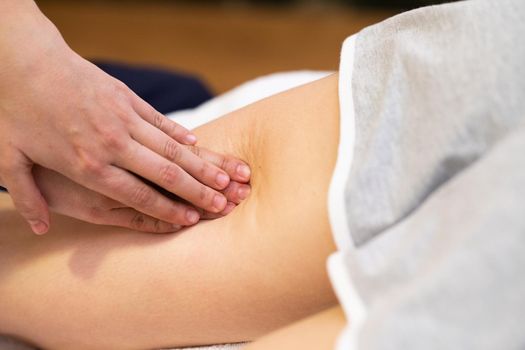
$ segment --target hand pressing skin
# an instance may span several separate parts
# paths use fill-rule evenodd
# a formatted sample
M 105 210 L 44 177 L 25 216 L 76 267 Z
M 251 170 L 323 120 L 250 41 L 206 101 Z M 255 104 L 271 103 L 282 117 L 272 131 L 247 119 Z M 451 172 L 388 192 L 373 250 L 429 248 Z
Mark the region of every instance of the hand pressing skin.
M 181 229 L 181 225 L 169 223 L 144 214 L 78 184 L 56 172 L 39 166 L 35 166 L 33 172 L 36 182 L 51 210 L 57 213 L 79 219 L 91 223 L 124 227 L 144 232 L 161 233 L 168 233 L 177 231 Z M 250 192 L 250 186 L 233 180 L 222 192 L 229 202 L 221 213 L 200 212 L 202 219 L 214 219 L 229 214 L 242 200 L 246 199 Z
M 91 197 L 105 198 L 122 209 L 118 217 L 86 215 L 92 208 L 77 203 L 76 212 L 62 212 L 88 221 L 130 227 L 130 217 L 147 218 L 142 229 L 153 226 L 148 223 L 157 222 L 176 227 L 194 224 L 201 218 L 196 208 L 212 213 L 225 213 L 228 201 L 223 193 L 232 180 L 238 183 L 248 183 L 250 174 L 249 169 L 242 161 L 184 145 L 194 145 L 197 139 L 189 131 L 164 117 L 125 86 L 73 52 L 64 41 L 55 27 L 38 9 L 32 0 L 5 0 L 0 3 L 0 105 L 0 184 L 8 189 L 18 211 L 29 223 L 36 234 L 44 234 L 50 227 L 48 204 L 33 176 L 32 170 L 35 164 L 54 171 L 87 191 Z M 133 173 L 175 194 L 185 201 L 173 201 L 160 194 Z M 52 193 L 64 194 L 57 188 L 46 190 L 48 198 L 60 198 Z

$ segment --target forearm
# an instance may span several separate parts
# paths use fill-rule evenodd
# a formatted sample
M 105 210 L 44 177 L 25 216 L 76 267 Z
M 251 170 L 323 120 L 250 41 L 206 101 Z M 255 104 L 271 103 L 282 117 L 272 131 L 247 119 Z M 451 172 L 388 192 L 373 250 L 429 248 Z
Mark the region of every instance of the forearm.
M 28 25 L 32 27 L 33 24 L 44 23 L 50 23 L 43 14 L 33 0 L 2 0 L 0 3 L 0 42 L 4 43 L 13 41 L 12 37 L 18 33 Z M 5 47 L 0 46 L 1 52 L 7 51 Z M 34 35 L 40 35 L 41 33 L 37 32 L 33 32 Z

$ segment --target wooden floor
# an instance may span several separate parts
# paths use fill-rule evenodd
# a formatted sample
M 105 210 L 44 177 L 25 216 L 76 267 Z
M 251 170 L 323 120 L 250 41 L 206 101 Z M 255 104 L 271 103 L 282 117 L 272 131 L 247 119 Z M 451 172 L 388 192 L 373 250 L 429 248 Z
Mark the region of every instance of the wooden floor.
M 216 92 L 222 92 L 254 77 L 278 71 L 304 69 L 337 70 L 340 47 L 344 38 L 367 26 L 392 15 L 392 11 L 368 11 L 352 9 L 322 8 L 259 8 L 217 5 L 195 6 L 190 4 L 180 5 L 164 2 L 140 2 L 60 1 L 42 0 L 37 2 L 43 11 L 59 28 L 70 45 L 80 54 L 89 58 L 103 58 L 134 63 L 146 63 L 196 73 L 207 81 Z

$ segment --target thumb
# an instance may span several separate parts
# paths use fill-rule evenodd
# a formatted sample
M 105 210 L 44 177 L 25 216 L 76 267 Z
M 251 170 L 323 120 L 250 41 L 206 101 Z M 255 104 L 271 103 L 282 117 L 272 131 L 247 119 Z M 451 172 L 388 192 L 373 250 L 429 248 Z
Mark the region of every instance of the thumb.
M 28 159 L 24 155 L 20 154 L 15 161 L 9 174 L 4 177 L 5 186 L 8 190 L 10 195 L 17 210 L 28 222 L 35 234 L 41 235 L 46 233 L 49 229 L 49 210 L 46 202 L 35 182 L 32 172 L 33 163 Z

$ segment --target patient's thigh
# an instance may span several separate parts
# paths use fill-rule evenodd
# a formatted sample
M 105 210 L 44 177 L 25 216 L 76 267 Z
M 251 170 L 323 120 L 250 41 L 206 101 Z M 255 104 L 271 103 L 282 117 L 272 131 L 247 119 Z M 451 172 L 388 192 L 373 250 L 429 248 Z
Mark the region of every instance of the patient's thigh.
M 265 350 L 270 349 L 274 350 L 285 349 L 317 350 L 322 349 L 333 349 L 340 334 L 345 325 L 346 321 L 340 306 L 329 309 L 278 330 L 269 334 L 249 345 L 244 350 Z
M 43 237 L 34 237 L 21 218 L 12 212 L 1 212 L 0 221 L 15 229 L 2 232 L 0 248 L 0 301 L 2 312 L 0 319 L 0 332 L 17 335 L 49 348 L 81 348 L 95 342 L 97 348 L 132 347 L 145 348 L 178 345 L 188 345 L 249 340 L 323 307 L 331 298 L 328 285 L 315 285 L 321 282 L 314 271 L 303 271 L 295 264 L 296 256 L 291 250 L 288 256 L 279 248 L 274 248 L 279 242 L 255 236 L 239 228 L 233 227 L 225 220 L 210 221 L 175 235 L 153 235 L 134 233 L 107 227 L 98 227 L 59 217 L 53 217 L 53 229 Z M 6 233 L 19 238 L 6 237 Z
M 233 235 L 235 228 L 227 228 L 221 220 L 204 223 L 177 235 L 153 235 L 133 233 L 114 228 L 94 226 L 59 217 L 53 217 L 53 227 L 47 235 L 40 237 L 33 236 L 17 213 L 0 212 L 0 223 L 9 230 L 2 230 L 0 241 L 0 332 L 20 336 L 50 348 L 71 347 L 80 348 L 84 345 L 97 343 L 95 347 L 143 347 L 198 344 L 213 342 L 245 340 L 255 336 L 266 327 L 259 313 L 272 312 L 264 300 L 272 294 L 269 290 L 282 288 L 277 285 L 270 286 L 271 280 L 261 281 L 258 277 L 258 269 L 254 268 L 253 259 L 260 260 L 259 248 L 251 246 L 241 235 Z

